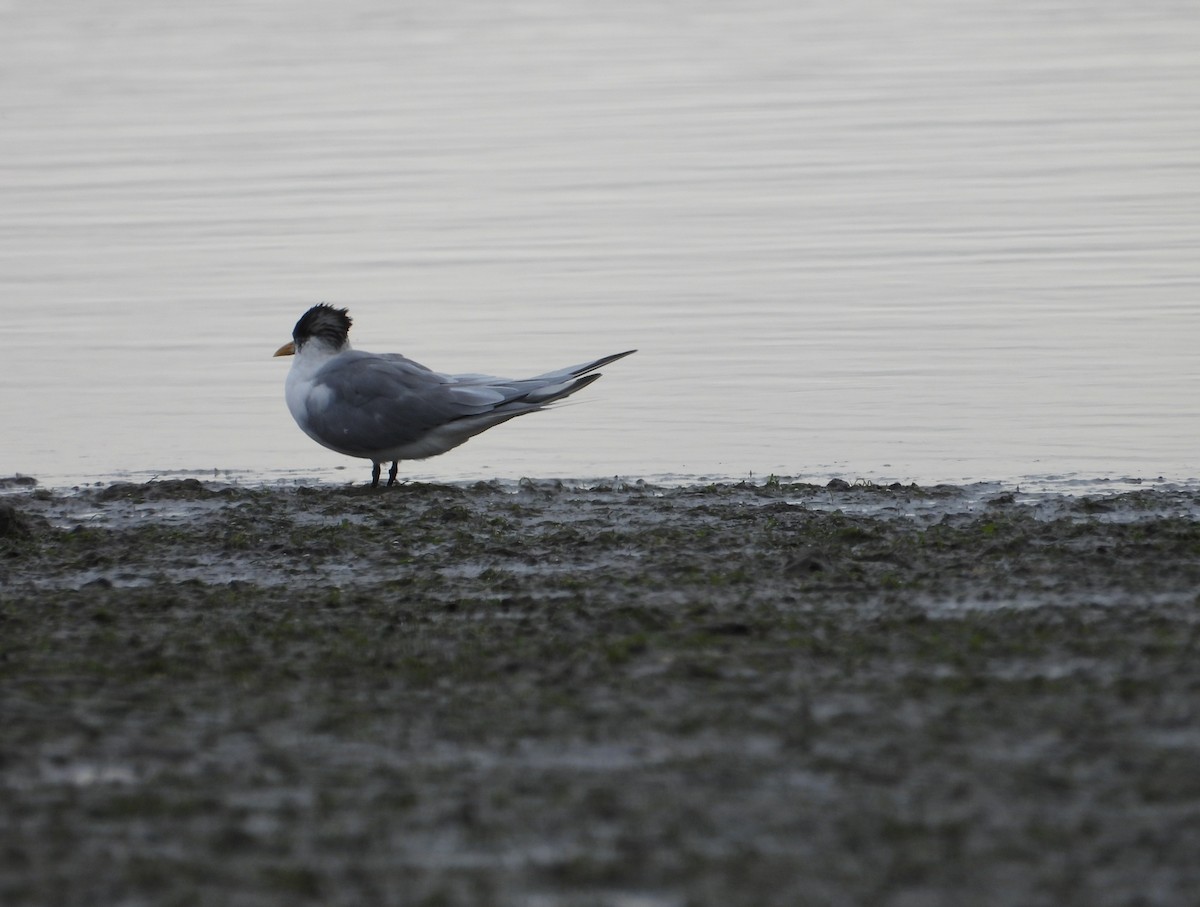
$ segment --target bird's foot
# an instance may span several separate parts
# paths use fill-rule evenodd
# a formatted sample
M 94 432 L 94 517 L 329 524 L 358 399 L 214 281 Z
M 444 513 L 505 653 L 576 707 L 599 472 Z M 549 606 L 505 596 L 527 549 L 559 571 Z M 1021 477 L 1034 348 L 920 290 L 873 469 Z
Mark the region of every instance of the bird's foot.
M 389 471 L 388 476 L 387 486 L 390 487 L 396 484 L 398 471 L 398 461 L 393 461 L 392 465 Z
M 380 479 L 381 467 L 380 463 L 374 463 L 372 471 L 372 480 L 371 487 L 374 488 L 378 487 Z

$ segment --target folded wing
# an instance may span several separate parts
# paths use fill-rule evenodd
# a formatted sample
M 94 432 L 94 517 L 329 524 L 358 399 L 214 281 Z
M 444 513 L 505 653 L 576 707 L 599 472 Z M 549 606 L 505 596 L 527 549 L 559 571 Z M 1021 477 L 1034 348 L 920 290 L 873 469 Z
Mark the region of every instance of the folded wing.
M 580 390 L 601 376 L 595 370 L 635 351 L 628 351 L 527 379 L 513 380 L 482 375 L 442 375 L 402 356 L 349 351 L 334 358 L 316 374 L 314 388 L 308 399 L 308 428 L 321 442 L 347 454 L 379 460 L 423 458 L 447 451 L 486 429 L 520 415 L 537 411 Z

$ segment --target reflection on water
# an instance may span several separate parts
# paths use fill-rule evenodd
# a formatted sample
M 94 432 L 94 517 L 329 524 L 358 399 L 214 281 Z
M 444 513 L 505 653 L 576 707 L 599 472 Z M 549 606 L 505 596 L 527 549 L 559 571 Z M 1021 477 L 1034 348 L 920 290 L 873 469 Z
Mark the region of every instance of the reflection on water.
M 0 88 L 6 149 L 0 157 L 0 415 L 6 427 L 0 473 L 27 472 L 59 485 L 130 472 L 229 469 L 240 475 L 361 479 L 363 466 L 315 446 L 292 425 L 281 396 L 286 364 L 269 356 L 312 301 L 349 305 L 359 348 L 401 351 L 441 371 L 535 372 L 636 346 L 572 407 L 507 424 L 442 458 L 405 467 L 417 477 L 778 474 L 928 481 L 1041 474 L 1196 477 L 1200 256 L 1200 17 L 1187 6 L 1097 10 L 1095 3 L 846 2 L 718 4 L 466 3 L 405 8 L 373 1 L 303 11 L 271 2 L 162 8 L 118 0 L 106 4 L 18 5 L 7 11 Z

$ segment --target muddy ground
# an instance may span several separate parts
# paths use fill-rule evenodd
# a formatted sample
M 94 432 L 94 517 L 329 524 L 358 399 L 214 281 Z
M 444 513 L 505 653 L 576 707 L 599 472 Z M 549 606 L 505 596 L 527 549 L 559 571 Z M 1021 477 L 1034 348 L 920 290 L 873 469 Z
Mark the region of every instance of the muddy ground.
M 661 489 L 639 484 L 407 485 L 388 490 L 335 487 L 233 487 L 174 480 L 56 492 L 10 484 L 0 503 L 0 903 L 15 905 L 637 905 L 1195 905 L 1200 879 L 1200 489 L 1167 487 L 1069 498 L 988 487 L 819 487 L 776 482 Z

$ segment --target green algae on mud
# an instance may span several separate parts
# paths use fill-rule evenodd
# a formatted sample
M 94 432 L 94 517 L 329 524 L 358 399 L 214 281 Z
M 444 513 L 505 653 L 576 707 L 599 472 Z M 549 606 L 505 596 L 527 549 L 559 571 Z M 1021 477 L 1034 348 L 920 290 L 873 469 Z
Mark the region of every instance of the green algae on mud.
M 376 492 L 343 487 L 242 488 L 181 481 L 113 485 L 66 494 L 21 487 L 0 499 L 0 771 L 4 782 L 0 890 L 4 903 L 789 904 L 1188 904 L 1200 883 L 1200 660 L 1200 491 L 1166 487 L 1105 496 L 1026 495 L 994 488 L 829 487 L 767 482 L 670 489 L 632 484 L 409 485 Z

